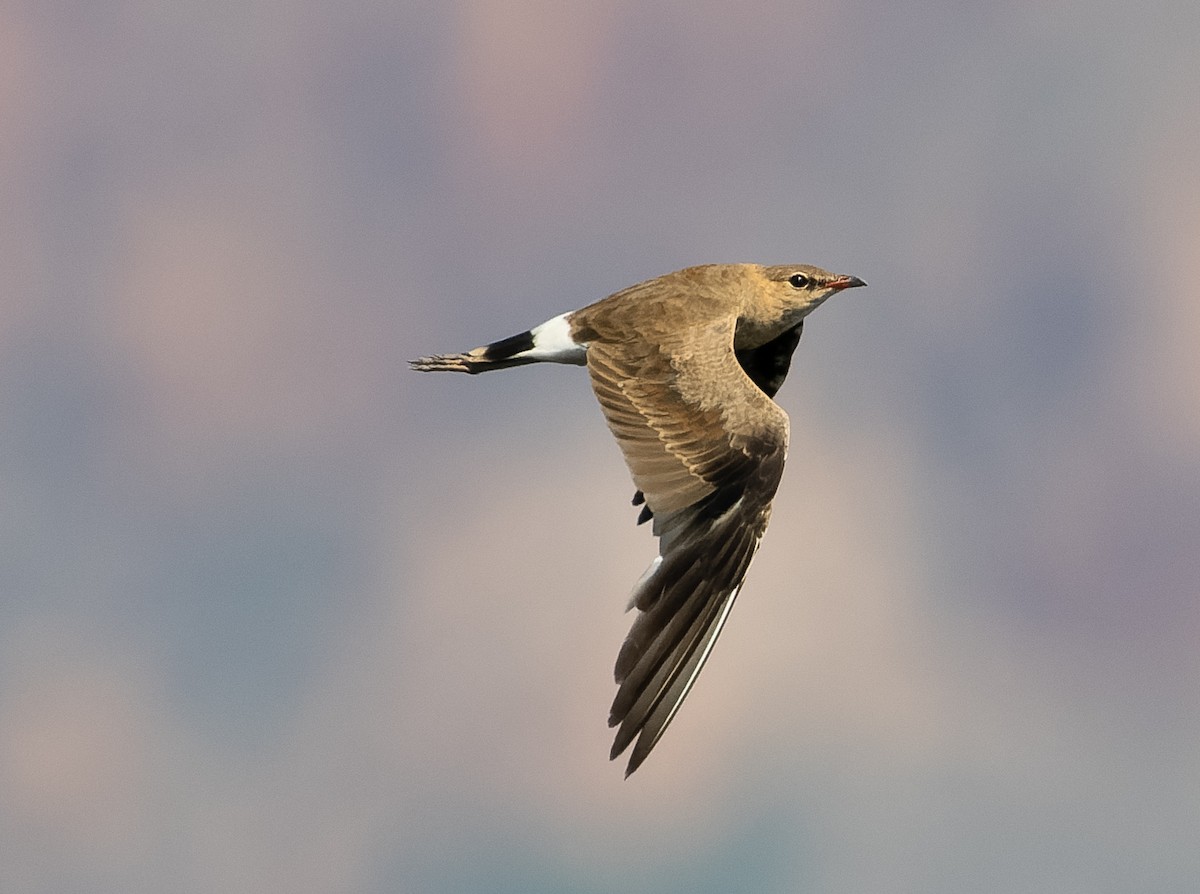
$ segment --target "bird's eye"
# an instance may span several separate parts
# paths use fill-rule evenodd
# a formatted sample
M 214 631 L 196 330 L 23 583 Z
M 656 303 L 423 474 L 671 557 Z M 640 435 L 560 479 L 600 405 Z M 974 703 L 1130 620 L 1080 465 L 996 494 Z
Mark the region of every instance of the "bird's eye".
M 808 276 L 802 273 L 797 273 L 788 278 L 788 282 L 794 287 L 798 289 L 808 288 L 810 281 Z

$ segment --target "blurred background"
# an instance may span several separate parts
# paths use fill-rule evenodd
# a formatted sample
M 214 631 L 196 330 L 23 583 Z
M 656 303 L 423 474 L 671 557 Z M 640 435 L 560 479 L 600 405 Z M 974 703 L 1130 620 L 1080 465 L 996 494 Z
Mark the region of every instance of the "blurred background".
M 1179 892 L 1200 890 L 1200 18 L 1195 2 L 801 3 L 342 0 L 191 2 L 17 0 L 0 4 L 0 884 L 4 892 L 796 892 Z M 624 600 L 656 548 L 629 501 L 633 488 L 580 369 L 542 366 L 477 378 L 411 374 L 407 358 L 482 345 L 679 266 L 715 261 L 809 262 L 868 280 L 811 317 L 780 402 L 793 418 L 791 456 L 770 529 L 721 641 L 688 702 L 648 763 L 629 781 L 608 757 L 612 662 L 629 623 Z

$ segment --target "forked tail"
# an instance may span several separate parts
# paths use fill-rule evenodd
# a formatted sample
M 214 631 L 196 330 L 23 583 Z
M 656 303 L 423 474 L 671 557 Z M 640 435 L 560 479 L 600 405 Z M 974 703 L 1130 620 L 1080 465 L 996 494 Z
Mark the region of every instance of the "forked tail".
M 540 362 L 554 362 L 581 365 L 586 363 L 586 345 L 577 344 L 570 336 L 569 325 L 564 314 L 523 333 L 463 353 L 433 355 L 410 361 L 412 368 L 419 371 L 456 371 L 471 374 Z

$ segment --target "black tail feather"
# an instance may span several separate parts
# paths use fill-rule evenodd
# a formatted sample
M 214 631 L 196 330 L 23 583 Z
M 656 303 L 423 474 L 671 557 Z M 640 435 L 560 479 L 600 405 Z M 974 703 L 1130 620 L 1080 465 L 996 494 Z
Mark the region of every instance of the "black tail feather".
M 534 341 L 531 331 L 527 331 L 486 345 L 483 350 L 483 358 L 489 361 L 499 361 L 508 360 L 520 353 L 531 350 L 534 346 Z

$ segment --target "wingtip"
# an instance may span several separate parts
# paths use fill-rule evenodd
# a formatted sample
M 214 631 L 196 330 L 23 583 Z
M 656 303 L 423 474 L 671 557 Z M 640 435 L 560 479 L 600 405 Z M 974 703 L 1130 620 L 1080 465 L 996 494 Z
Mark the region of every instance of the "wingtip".
M 645 754 L 639 754 L 636 751 L 630 756 L 623 773 L 623 778 L 628 779 L 641 765 L 645 758 Z M 615 742 L 614 746 L 610 754 L 610 760 L 614 760 L 618 758 L 625 749 L 625 745 L 618 749 Z
M 650 748 L 643 751 L 636 745 L 629 759 L 624 774 L 624 778 L 627 779 L 640 767 L 650 752 Z

